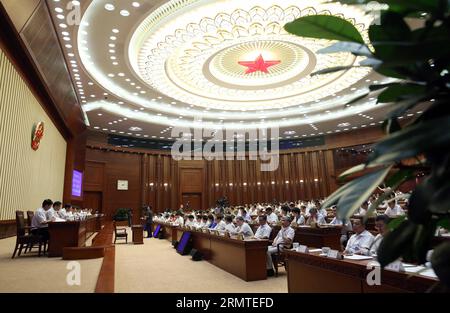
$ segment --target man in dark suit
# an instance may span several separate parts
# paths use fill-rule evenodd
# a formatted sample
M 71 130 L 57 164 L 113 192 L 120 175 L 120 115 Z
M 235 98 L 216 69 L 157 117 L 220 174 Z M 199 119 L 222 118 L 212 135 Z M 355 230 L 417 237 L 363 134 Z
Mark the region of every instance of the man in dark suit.
M 152 206 L 145 206 L 143 209 L 144 213 L 144 217 L 146 221 L 145 228 L 145 229 L 147 232 L 147 238 L 151 238 L 152 236 L 152 229 L 153 213 L 151 207 Z

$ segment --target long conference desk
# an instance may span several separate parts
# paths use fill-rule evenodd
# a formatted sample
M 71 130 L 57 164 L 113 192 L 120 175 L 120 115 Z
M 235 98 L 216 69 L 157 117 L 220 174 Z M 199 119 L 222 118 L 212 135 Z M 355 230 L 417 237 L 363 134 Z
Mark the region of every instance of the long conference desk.
M 240 240 L 198 231 L 188 230 L 175 226 L 160 223 L 163 229 L 166 238 L 170 241 L 180 239 L 184 231 L 191 231 L 192 247 L 203 254 L 203 259 L 220 268 L 246 281 L 250 281 L 263 280 L 267 279 L 266 262 L 266 254 L 269 240 Z
M 319 253 L 304 253 L 293 251 L 286 251 L 287 258 L 288 288 L 289 293 L 393 293 L 415 292 L 421 293 L 425 292 L 438 283 L 438 279 L 428 276 L 404 272 L 397 272 L 380 268 L 380 285 L 368 285 L 367 280 L 368 274 L 372 272 L 374 268 L 368 265 L 370 260 L 345 260 L 332 259 L 319 255 Z M 369 276 L 372 278 L 377 276 Z
M 307 226 L 300 226 L 294 227 L 295 233 L 294 242 L 298 242 L 302 245 L 320 247 L 329 247 L 336 250 L 341 250 L 340 238 L 341 236 L 341 228 L 338 226 L 333 226 L 317 227 L 315 228 Z M 271 240 L 273 240 L 278 233 L 282 226 L 272 226 Z M 255 224 L 250 224 L 251 228 L 255 233 L 259 225 Z
M 59 257 L 63 256 L 63 249 L 67 247 L 82 247 L 86 245 L 86 242 L 94 233 L 99 232 L 104 224 L 104 218 L 101 214 L 97 216 L 91 216 L 84 220 L 78 221 L 54 222 L 50 222 L 48 225 L 50 240 L 49 238 L 48 257 Z

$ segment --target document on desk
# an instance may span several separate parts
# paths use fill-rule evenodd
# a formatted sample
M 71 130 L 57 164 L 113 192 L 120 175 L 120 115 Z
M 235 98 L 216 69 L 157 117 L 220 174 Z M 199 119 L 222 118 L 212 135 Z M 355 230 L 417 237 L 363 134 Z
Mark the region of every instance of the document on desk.
M 344 259 L 353 260 L 359 260 L 357 261 L 366 260 L 370 260 L 374 258 L 372 256 L 356 255 L 357 254 L 354 255 L 344 256 Z
M 320 252 L 323 250 L 321 249 L 310 249 L 309 252 L 311 253 L 315 253 Z
M 403 266 L 405 270 L 405 272 L 410 273 L 417 273 L 422 272 L 426 270 L 426 267 L 424 266 L 418 266 L 410 264 L 403 263 Z
M 429 268 L 422 272 L 420 272 L 420 275 L 432 278 L 437 278 L 437 276 L 434 271 L 433 269 Z

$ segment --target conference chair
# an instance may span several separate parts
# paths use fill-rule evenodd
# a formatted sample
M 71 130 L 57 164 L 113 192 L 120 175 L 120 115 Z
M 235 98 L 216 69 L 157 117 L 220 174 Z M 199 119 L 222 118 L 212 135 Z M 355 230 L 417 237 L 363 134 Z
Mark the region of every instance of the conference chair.
M 128 239 L 128 234 L 126 228 L 117 228 L 116 222 L 115 221 L 113 222 L 114 226 L 114 234 L 115 232 L 114 240 L 114 244 L 116 243 L 117 239 L 124 239 L 128 244 L 127 237 Z
M 41 256 L 42 247 L 45 243 L 45 240 L 40 236 L 31 234 L 30 228 L 25 225 L 24 211 L 16 211 L 16 224 L 17 232 L 16 243 L 12 258 L 14 259 L 18 250 L 18 256 L 20 256 L 22 252 L 24 246 L 26 246 L 26 250 L 30 245 L 39 244 L 39 256 Z M 28 234 L 27 232 L 28 229 Z
M 27 226 L 28 234 L 31 234 L 31 228 L 32 220 L 34 216 L 34 212 L 32 211 L 27 211 Z M 25 249 L 25 253 L 30 252 L 34 246 L 31 242 Z
M 278 269 L 280 266 L 284 266 L 286 270 L 286 256 L 283 250 L 284 249 L 291 249 L 293 244 L 287 245 L 283 247 L 283 244 L 278 244 L 277 247 L 277 252 L 273 254 L 272 255 L 272 261 L 274 266 L 275 272 L 275 276 L 278 277 Z

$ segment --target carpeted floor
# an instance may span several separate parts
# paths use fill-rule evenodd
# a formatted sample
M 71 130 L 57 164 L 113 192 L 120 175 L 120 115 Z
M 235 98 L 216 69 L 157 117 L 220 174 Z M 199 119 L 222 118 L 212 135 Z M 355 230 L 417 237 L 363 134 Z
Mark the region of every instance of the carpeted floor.
M 60 258 L 37 257 L 37 250 L 25 255 L 11 259 L 12 254 L 15 244 L 15 237 L 11 238 L 0 240 L 0 293 L 6 293 L 21 292 L 26 293 L 30 292 L 45 293 L 59 292 L 72 293 L 86 292 L 90 293 L 94 292 L 103 259 L 85 260 L 78 261 L 80 265 L 80 278 L 81 276 L 80 286 L 70 286 L 66 281 L 66 277 L 70 271 L 67 267 L 70 261 L 64 261 Z
M 253 282 L 247 282 L 205 261 L 196 262 L 192 261 L 190 256 L 182 256 L 176 253 L 168 240 L 145 239 L 145 245 L 116 244 L 115 288 L 115 292 L 125 293 L 130 292 L 152 292 L 160 293 L 169 292 L 180 293 L 184 292 L 201 293 L 232 293 L 250 293 L 254 292 L 287 293 L 287 277 L 284 269 L 280 269 L 279 278 L 270 277 L 266 280 Z

